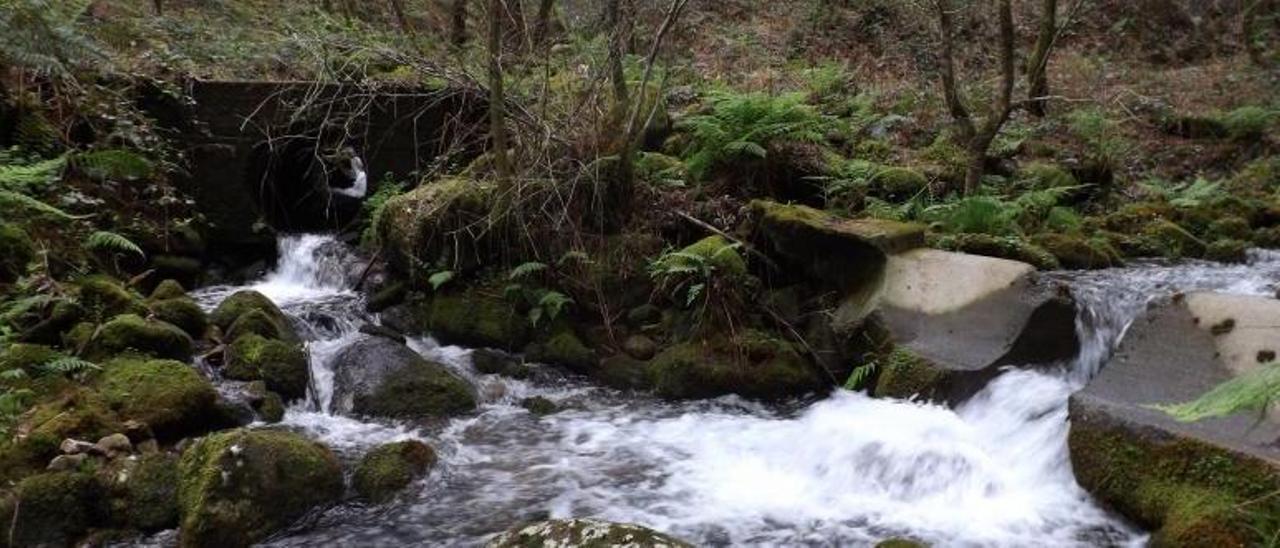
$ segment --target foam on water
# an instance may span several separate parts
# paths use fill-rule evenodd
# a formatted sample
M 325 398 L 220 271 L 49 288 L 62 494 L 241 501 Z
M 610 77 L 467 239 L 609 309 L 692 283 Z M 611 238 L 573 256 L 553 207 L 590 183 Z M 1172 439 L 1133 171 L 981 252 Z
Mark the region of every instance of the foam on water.
M 304 236 L 282 242 L 281 266 L 260 283 L 250 285 L 281 303 L 309 335 L 314 385 L 310 402 L 289 408 L 284 424 L 325 442 L 349 460 L 378 443 L 413 437 L 428 441 L 440 455 L 439 467 L 396 502 L 379 508 L 345 503 L 267 543 L 274 546 L 389 545 L 477 546 L 499 531 L 528 519 L 574 516 L 638 523 L 681 536 L 699 545 L 816 546 L 867 545 L 891 536 L 906 536 L 944 546 L 1123 546 L 1144 544 L 1146 536 L 1098 508 L 1074 481 L 1066 448 L 1066 402 L 1106 358 L 1124 330 L 1151 297 L 1195 288 L 1254 294 L 1273 293 L 1280 280 L 1280 255 L 1254 252 L 1250 265 L 1226 266 L 1209 263 L 1146 264 L 1100 272 L 1060 274 L 1087 307 L 1077 323 L 1084 349 L 1078 359 L 1054 374 L 1015 370 L 1003 374 L 957 410 L 914 402 L 876 399 L 843 390 L 815 403 L 770 407 L 733 398 L 676 403 L 600 388 L 537 365 L 530 380 L 513 380 L 475 372 L 468 349 L 440 345 L 428 338 L 409 340 L 413 350 L 452 369 L 479 389 L 481 405 L 476 414 L 430 426 L 369 422 L 329 414 L 332 354 L 359 335 L 354 329 L 366 319 L 360 299 L 331 273 L 351 270 L 326 265 L 326 237 Z M 564 411 L 538 419 L 518 404 L 530 395 L 553 399 Z

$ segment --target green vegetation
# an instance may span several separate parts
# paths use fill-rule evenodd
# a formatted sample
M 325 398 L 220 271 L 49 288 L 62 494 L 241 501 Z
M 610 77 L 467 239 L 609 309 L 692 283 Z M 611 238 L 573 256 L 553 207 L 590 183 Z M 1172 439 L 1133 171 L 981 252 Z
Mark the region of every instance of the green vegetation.
M 1230 415 L 1241 412 L 1251 412 L 1259 414 L 1262 421 L 1272 405 L 1280 400 L 1280 364 L 1268 363 L 1221 384 L 1193 401 L 1172 405 L 1157 405 L 1151 406 L 1169 414 L 1180 421 L 1194 421 Z
M 710 114 L 692 116 L 681 122 L 681 128 L 689 132 L 691 145 L 684 159 L 689 170 L 696 178 L 707 179 L 716 169 L 730 166 L 739 161 L 766 158 L 770 144 L 781 142 L 821 143 L 829 121 L 806 103 L 802 94 L 774 96 L 759 93 L 737 94 L 720 92 L 713 94 L 706 100 L 711 109 Z

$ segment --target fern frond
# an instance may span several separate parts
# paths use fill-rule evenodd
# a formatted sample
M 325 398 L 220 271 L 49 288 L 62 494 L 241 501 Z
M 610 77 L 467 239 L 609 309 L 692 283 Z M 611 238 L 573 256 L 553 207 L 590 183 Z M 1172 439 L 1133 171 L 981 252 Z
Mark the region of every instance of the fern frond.
M 72 156 L 70 164 L 88 176 L 100 180 L 117 179 L 130 180 L 140 180 L 150 178 L 154 172 L 154 167 L 151 161 L 137 153 L 131 151 L 118 149 L 111 149 L 79 153 Z
M 1221 417 L 1245 411 L 1264 413 L 1271 404 L 1280 401 L 1280 363 L 1271 362 L 1223 383 L 1193 401 L 1170 405 L 1151 405 L 1147 407 L 1165 412 L 1177 420 L 1185 422 L 1191 422 L 1209 418 Z
M 24 193 L 29 193 L 45 189 L 60 178 L 63 169 L 66 164 L 66 156 L 59 157 L 28 164 L 18 164 L 0 165 L 0 190 Z
M 91 370 L 101 370 L 100 366 L 88 361 L 73 357 L 63 357 L 51 360 L 40 365 L 38 369 L 45 374 L 58 375 L 74 374 Z
M 547 269 L 547 265 L 543 263 L 535 261 L 529 261 L 521 264 L 512 269 L 509 273 L 508 280 L 516 280 L 524 278 Z
M 129 239 L 116 233 L 105 231 L 96 231 L 87 238 L 85 245 L 88 249 L 131 254 L 135 254 L 141 257 L 145 257 L 144 251 Z
M 434 273 L 428 278 L 428 282 L 431 286 L 433 291 L 439 290 L 439 288 L 453 279 L 455 275 L 454 271 L 448 270 L 440 271 Z
M 47 215 L 64 220 L 88 219 L 93 215 L 73 215 L 53 206 L 21 193 L 5 190 L 0 190 L 0 206 L 21 208 Z

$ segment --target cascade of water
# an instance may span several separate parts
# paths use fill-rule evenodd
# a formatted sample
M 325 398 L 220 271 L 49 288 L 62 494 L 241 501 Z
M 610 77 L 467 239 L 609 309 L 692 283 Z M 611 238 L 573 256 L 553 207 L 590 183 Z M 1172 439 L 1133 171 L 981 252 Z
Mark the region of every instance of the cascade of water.
M 1145 537 L 1097 507 L 1074 482 L 1066 447 L 1066 400 L 1102 365 L 1125 329 L 1152 296 L 1195 288 L 1250 293 L 1271 293 L 1280 277 L 1280 254 L 1254 253 L 1251 265 L 1235 267 L 1194 262 L 1175 265 L 1144 264 L 1101 272 L 1061 274 L 1083 304 L 1077 327 L 1083 344 L 1080 356 L 1055 374 L 1015 370 L 1002 375 L 956 410 L 907 401 L 879 400 L 845 390 L 803 409 L 776 409 L 732 398 L 676 404 L 596 387 L 541 367 L 530 381 L 476 374 L 467 349 L 439 346 L 429 339 L 410 340 L 413 350 L 450 368 L 480 388 L 482 405 L 476 414 L 427 429 L 330 415 L 331 355 L 358 336 L 356 325 L 374 319 L 363 312 L 359 296 L 346 289 L 342 254 L 321 252 L 335 242 L 324 236 L 300 236 L 282 240 L 280 267 L 252 287 L 275 299 L 308 333 L 315 388 L 313 405 L 289 408 L 285 423 L 320 439 L 349 458 L 378 443 L 409 437 L 423 438 L 436 448 L 442 462 L 430 479 L 395 505 L 379 508 L 345 506 L 333 509 L 316 522 L 269 543 L 280 547 L 339 543 L 474 546 L 516 522 L 539 517 L 591 516 L 652 526 L 705 545 L 858 545 L 901 534 L 945 546 L 1080 546 L 1141 544 Z M 527 395 L 555 400 L 565 411 L 538 419 L 517 405 Z

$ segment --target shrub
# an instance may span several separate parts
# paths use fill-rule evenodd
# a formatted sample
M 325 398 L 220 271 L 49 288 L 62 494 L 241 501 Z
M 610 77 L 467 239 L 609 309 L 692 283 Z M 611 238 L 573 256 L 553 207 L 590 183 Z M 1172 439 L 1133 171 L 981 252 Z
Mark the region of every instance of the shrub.
M 1132 144 L 1125 138 L 1117 122 L 1108 118 L 1100 109 L 1090 108 L 1073 111 L 1068 116 L 1068 128 L 1074 136 L 1084 142 L 1088 150 L 1089 160 L 1099 166 L 1114 170 L 1119 167 L 1124 158 L 1132 148 Z
M 697 178 L 704 179 L 717 167 L 736 160 L 766 158 L 768 145 L 776 141 L 820 143 L 831 121 L 805 102 L 802 94 L 787 94 L 775 96 L 762 93 L 735 94 L 718 93 L 710 97 L 712 113 L 693 116 L 681 122 L 681 127 L 689 131 L 692 138 L 691 147 L 686 162 L 690 172 Z
M 1231 138 L 1239 140 L 1249 140 L 1263 137 L 1276 119 L 1276 111 L 1256 106 L 1244 106 L 1231 111 L 1222 116 L 1221 120 Z

